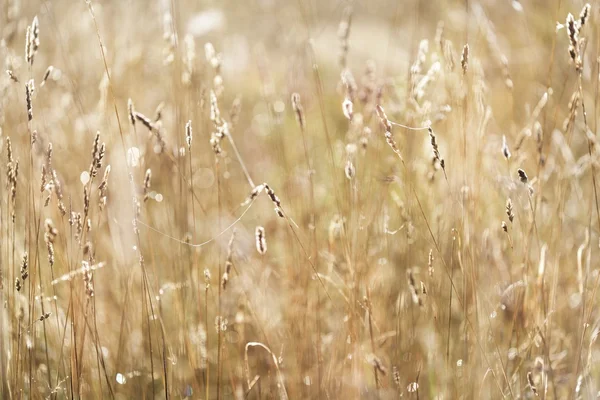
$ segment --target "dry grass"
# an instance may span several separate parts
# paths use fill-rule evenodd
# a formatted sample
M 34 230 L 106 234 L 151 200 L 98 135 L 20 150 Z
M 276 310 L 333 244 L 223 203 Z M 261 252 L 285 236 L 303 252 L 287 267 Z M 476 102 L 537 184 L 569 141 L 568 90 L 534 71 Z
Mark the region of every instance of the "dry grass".
M 541 398 L 548 399 L 595 398 L 600 389 L 599 347 L 600 219 L 597 184 L 600 47 L 599 8 L 578 2 L 542 1 L 394 2 L 251 2 L 28 2 L 11 0 L 0 3 L 1 54 L 6 72 L 0 79 L 0 366 L 1 399 L 134 398 L 247 399 Z

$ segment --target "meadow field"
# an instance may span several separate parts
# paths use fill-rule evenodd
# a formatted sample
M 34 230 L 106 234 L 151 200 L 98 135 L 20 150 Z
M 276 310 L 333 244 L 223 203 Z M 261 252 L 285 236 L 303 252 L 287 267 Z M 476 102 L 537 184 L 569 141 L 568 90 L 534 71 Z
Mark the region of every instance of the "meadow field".
M 371 0 L 222 0 L 3 0 L 0 4 L 0 260 L 0 399 L 590 399 L 600 397 L 600 199 L 600 126 L 600 3 L 556 0 Z

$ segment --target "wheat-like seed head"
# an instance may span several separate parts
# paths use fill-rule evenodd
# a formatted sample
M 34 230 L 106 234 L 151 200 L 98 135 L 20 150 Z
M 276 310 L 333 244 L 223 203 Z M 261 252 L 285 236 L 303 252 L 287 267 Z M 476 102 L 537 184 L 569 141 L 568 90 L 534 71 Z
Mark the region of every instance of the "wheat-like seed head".
M 528 177 L 524 170 L 522 169 L 518 169 L 517 173 L 518 173 L 519 178 L 522 183 L 527 184 L 528 182 Z
M 395 141 L 391 132 L 392 128 L 392 124 L 385 113 L 383 107 L 377 104 L 376 109 L 377 114 L 379 117 L 381 122 L 385 129 L 385 137 L 386 141 L 389 146 L 399 158 L 403 163 L 403 159 L 399 149 Z
M 513 208 L 512 204 L 512 200 L 509 198 L 508 197 L 506 204 L 506 213 L 508 217 L 510 222 L 512 223 L 514 218 Z
M 433 250 L 431 249 L 429 250 L 428 261 L 428 270 L 430 278 L 432 275 L 433 277 L 434 270 L 433 263 L 434 259 L 433 254 Z
M 267 249 L 267 245 L 266 241 L 265 232 L 264 228 L 261 226 L 257 226 L 255 230 L 255 234 L 256 248 L 258 253 L 262 255 L 266 253 Z
M 91 266 L 87 261 L 82 261 L 83 278 L 86 296 L 89 298 L 94 297 L 95 291 L 94 292 L 93 278 Z
M 470 52 L 468 43 L 463 46 L 463 49 L 461 57 L 461 66 L 463 71 L 463 75 L 467 73 L 469 65 L 469 58 Z
M 21 268 L 20 270 L 21 278 L 23 281 L 23 282 L 27 279 L 29 275 L 28 270 L 28 254 L 29 253 L 25 252 L 22 257 Z
M 579 33 L 580 27 L 579 21 L 576 21 L 571 13 L 567 14 L 566 22 L 567 32 L 569 40 L 569 44 L 568 51 L 571 59 L 574 63 L 577 70 L 579 71 L 581 68 L 581 58 L 579 53 L 580 45 Z
M 431 127 L 429 127 L 428 130 L 430 138 L 430 141 L 432 148 L 435 160 L 437 161 L 442 169 L 445 170 L 445 162 L 443 158 L 441 157 L 438 146 L 435 133 L 433 131 Z
M 185 127 L 185 137 L 186 143 L 188 147 L 188 150 L 191 149 L 192 139 L 192 124 L 191 120 L 188 120 Z
M 580 13 L 580 18 L 579 23 L 580 27 L 583 27 L 587 21 L 588 18 L 590 14 L 591 6 L 589 3 L 586 3 L 582 9 Z
M 33 107 L 32 103 L 33 101 L 32 97 L 35 90 L 34 80 L 32 79 L 31 79 L 27 82 L 26 87 L 26 103 L 27 109 L 28 121 L 32 121 L 33 117 Z
M 33 60 L 32 39 L 31 26 L 27 26 L 26 30 L 25 45 L 25 62 L 31 66 Z
M 39 321 L 41 322 L 47 319 L 51 316 L 51 313 L 49 312 L 47 313 L 45 313 L 40 316 L 38 320 Z

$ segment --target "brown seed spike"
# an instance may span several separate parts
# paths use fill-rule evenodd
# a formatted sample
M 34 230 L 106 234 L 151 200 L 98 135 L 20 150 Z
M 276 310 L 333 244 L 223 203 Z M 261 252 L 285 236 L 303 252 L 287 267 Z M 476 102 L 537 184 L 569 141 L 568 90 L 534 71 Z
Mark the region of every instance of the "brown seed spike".
M 26 63 L 32 66 L 33 64 L 35 55 L 39 47 L 40 42 L 39 37 L 39 21 L 36 15 L 33 20 L 31 25 L 27 27 L 26 33 L 25 48 L 25 55 Z
M 462 54 L 461 57 L 461 65 L 463 72 L 463 74 L 466 74 L 468 70 L 469 60 L 469 52 L 470 54 L 469 45 L 465 44 L 463 48 Z
M 47 183 L 47 173 L 45 164 L 42 164 L 41 183 L 40 188 L 40 192 L 44 192 L 46 188 Z
M 23 282 L 27 279 L 28 275 L 28 254 L 26 251 L 23 255 L 22 260 L 20 272 L 21 274 L 21 278 L 23 281 Z
M 525 184 L 528 182 L 528 177 L 524 170 L 522 169 L 518 169 L 518 171 L 517 171 L 520 181 Z
M 40 44 L 39 33 L 39 20 L 37 16 L 36 14 L 32 22 L 31 29 L 32 37 L 33 53 L 37 52 L 38 49 Z
M 267 249 L 267 245 L 265 235 L 265 231 L 263 227 L 259 226 L 255 229 L 256 248 L 259 254 L 263 255 L 266 253 Z
M 50 142 L 48 145 L 46 155 L 46 164 L 49 169 L 51 169 L 52 165 L 53 147 L 52 143 Z
M 102 165 L 102 161 L 104 157 L 106 148 L 105 143 L 100 144 L 99 140 L 100 138 L 100 133 L 99 130 L 96 134 L 93 144 L 92 153 L 92 162 L 90 166 L 90 170 L 89 172 L 91 177 L 96 177 L 98 169 L 100 169 Z
M 89 263 L 85 261 L 82 262 L 83 278 L 84 282 L 85 292 L 88 297 L 94 297 L 95 291 L 94 293 L 93 278 L 92 271 L 91 267 Z
M 188 150 L 191 149 L 192 139 L 192 127 L 191 120 L 190 120 L 186 123 L 185 130 L 185 137 L 186 143 L 188 147 Z
M 55 261 L 54 252 L 54 247 L 52 242 L 49 241 L 45 244 L 47 244 L 48 258 L 49 264 L 51 267 L 53 266 Z
M 301 103 L 300 96 L 298 93 L 293 93 L 291 97 L 292 107 L 295 113 L 296 117 L 296 119 L 301 129 L 305 129 L 305 120 L 304 111 Z
M 429 250 L 428 261 L 428 270 L 430 278 L 432 276 L 433 276 L 434 271 L 433 262 L 434 259 L 433 254 L 433 250 L 431 249 Z
M 26 30 L 25 47 L 25 59 L 27 64 L 31 65 L 33 61 L 32 41 L 31 26 L 27 26 Z
M 52 180 L 54 188 L 55 193 L 58 199 L 62 201 L 63 196 L 62 187 L 56 171 L 55 169 L 52 169 Z
M 586 3 L 583 8 L 580 14 L 580 27 L 584 26 L 590 14 L 591 5 L 588 3 Z
M 399 158 L 403 162 L 404 162 L 399 149 L 395 141 L 391 132 L 392 124 L 385 113 L 381 105 L 376 105 L 376 111 L 378 116 L 381 122 L 385 129 L 385 138 L 387 143 L 394 152 Z
M 269 186 L 268 184 L 264 183 L 264 187 L 267 193 L 267 194 L 275 206 L 275 211 L 278 216 L 282 218 L 285 216 L 281 207 L 281 202 L 277 195 L 275 193 Z
M 265 184 L 261 184 L 253 188 L 253 189 L 250 194 L 244 201 L 241 205 L 243 207 L 251 203 L 265 188 Z
M 506 204 L 506 213 L 511 223 L 513 222 L 514 216 L 512 202 L 510 198 L 508 198 Z
M 394 366 L 393 369 L 393 378 L 394 382 L 399 389 L 401 383 L 400 380 L 400 374 L 398 369 L 397 366 Z
M 436 138 L 436 136 L 431 127 L 429 127 L 428 130 L 429 131 L 430 141 L 432 148 L 434 156 L 434 159 L 439 162 L 440 167 L 444 170 L 445 170 L 445 164 L 444 160 L 440 155 L 440 154 Z
M 52 313 L 44 313 L 44 314 L 40 316 L 39 321 L 43 321 L 49 318 L 51 314 Z
M 84 205 L 84 215 L 86 215 L 87 216 L 89 211 L 90 201 L 89 192 L 87 186 L 84 186 L 84 195 L 83 199 Z
M 270 188 L 268 184 L 264 184 L 265 188 L 266 191 L 271 200 L 277 207 L 281 206 L 281 204 L 280 200 L 273 190 Z
M 580 67 L 579 42 L 579 24 L 575 20 L 572 14 L 568 13 L 566 20 L 567 32 L 569 39 L 570 44 L 568 49 L 570 57 L 574 62 L 578 71 Z
M 391 123 L 387 117 L 383 108 L 381 105 L 376 105 L 376 110 L 377 114 L 381 121 L 386 131 L 387 132 L 391 132 L 392 128 L 392 127 Z
M 12 163 L 13 161 L 12 145 L 10 137 L 6 137 L 6 143 L 7 155 L 8 163 Z
M 148 130 L 153 131 L 159 130 L 158 129 L 158 127 L 147 117 L 141 113 L 133 110 L 133 114 L 136 120 L 140 121 Z
M 33 93 L 35 89 L 33 78 L 27 82 L 26 87 L 26 102 L 28 118 L 28 121 L 32 121 L 33 117 L 32 100 Z

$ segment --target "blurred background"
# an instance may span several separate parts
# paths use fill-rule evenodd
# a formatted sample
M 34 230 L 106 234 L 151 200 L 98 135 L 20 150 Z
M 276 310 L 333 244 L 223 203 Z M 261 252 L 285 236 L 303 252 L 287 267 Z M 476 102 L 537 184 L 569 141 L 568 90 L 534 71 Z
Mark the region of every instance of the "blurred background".
M 598 5 L 574 1 L 303 1 L 31 1 L 5 0 L 0 4 L 0 51 L 6 72 L 0 79 L 0 197 L 1 337 L 2 384 L 0 398 L 218 398 L 549 398 L 594 398 L 598 391 L 598 240 L 600 225 L 596 185 L 599 55 Z M 263 227 L 268 250 L 263 253 L 256 227 Z M 563 26 L 570 12 L 577 34 Z M 569 53 L 570 44 L 581 62 L 577 68 Z M 261 184 L 266 182 L 281 204 Z

